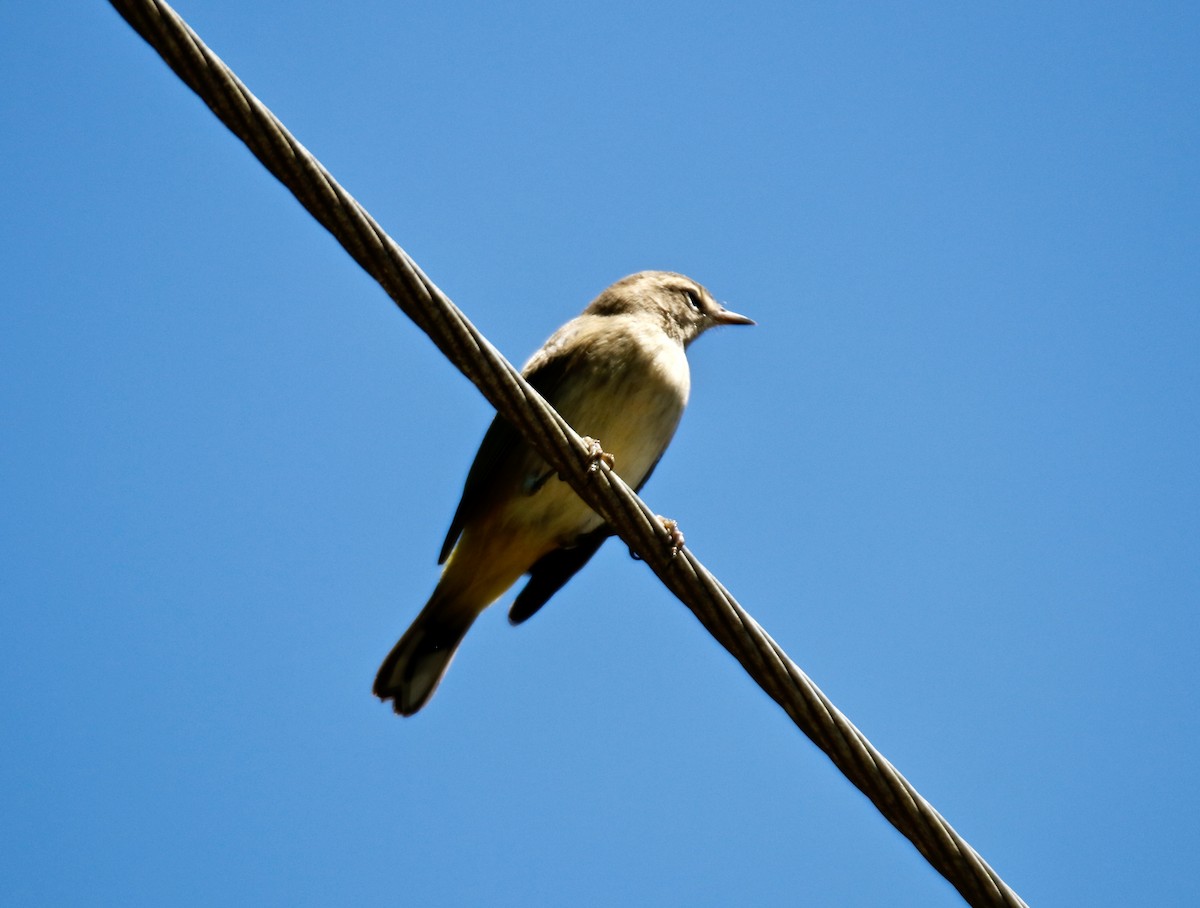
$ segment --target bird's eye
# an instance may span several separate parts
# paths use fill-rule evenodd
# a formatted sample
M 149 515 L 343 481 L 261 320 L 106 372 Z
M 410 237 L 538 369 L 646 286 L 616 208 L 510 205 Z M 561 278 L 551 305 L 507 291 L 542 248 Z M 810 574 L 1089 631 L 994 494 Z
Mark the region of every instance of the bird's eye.
M 685 295 L 690 306 L 697 312 L 702 312 L 702 308 L 696 293 L 691 290 L 686 290 Z

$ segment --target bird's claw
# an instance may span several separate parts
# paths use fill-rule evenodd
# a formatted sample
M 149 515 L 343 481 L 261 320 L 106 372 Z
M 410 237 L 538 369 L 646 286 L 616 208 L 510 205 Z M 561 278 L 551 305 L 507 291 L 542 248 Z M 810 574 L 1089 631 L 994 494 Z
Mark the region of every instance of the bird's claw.
M 583 436 L 582 440 L 586 448 L 589 462 L 588 474 L 599 472 L 602 464 L 609 469 L 613 469 L 615 462 L 615 455 L 604 451 L 599 441 L 589 436 Z

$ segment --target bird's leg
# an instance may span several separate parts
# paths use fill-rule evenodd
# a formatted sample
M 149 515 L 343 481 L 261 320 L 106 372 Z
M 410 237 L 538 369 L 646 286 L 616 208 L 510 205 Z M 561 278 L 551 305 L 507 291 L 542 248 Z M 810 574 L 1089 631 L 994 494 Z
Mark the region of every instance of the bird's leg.
M 589 474 L 597 472 L 602 464 L 611 470 L 616 462 L 613 454 L 604 451 L 599 441 L 589 436 L 583 436 L 582 440 L 588 451 L 589 464 L 588 469 Z

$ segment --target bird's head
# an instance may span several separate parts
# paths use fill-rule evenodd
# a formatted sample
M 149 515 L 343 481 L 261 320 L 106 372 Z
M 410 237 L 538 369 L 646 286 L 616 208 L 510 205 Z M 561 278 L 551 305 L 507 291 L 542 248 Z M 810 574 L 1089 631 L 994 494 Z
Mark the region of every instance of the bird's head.
M 720 325 L 754 325 L 754 321 L 724 307 L 699 283 L 679 273 L 660 271 L 644 271 L 629 276 L 611 285 L 587 307 L 586 313 L 601 316 L 624 315 L 642 315 L 653 318 L 663 330 L 686 346 L 708 329 Z

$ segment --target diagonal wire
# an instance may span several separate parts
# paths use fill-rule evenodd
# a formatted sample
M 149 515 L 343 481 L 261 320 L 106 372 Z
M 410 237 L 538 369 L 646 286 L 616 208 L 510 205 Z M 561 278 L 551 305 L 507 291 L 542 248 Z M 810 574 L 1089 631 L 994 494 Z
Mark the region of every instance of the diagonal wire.
M 110 0 L 111 4 L 221 120 L 292 193 L 486 397 L 570 485 L 624 540 L 836 766 L 973 906 L 1022 906 L 1026 904 L 831 702 L 686 547 L 672 558 L 669 536 L 651 510 L 614 472 L 604 469 L 591 473 L 587 447 L 561 416 L 557 414 L 366 212 L 243 84 L 167 4 L 158 0 Z

